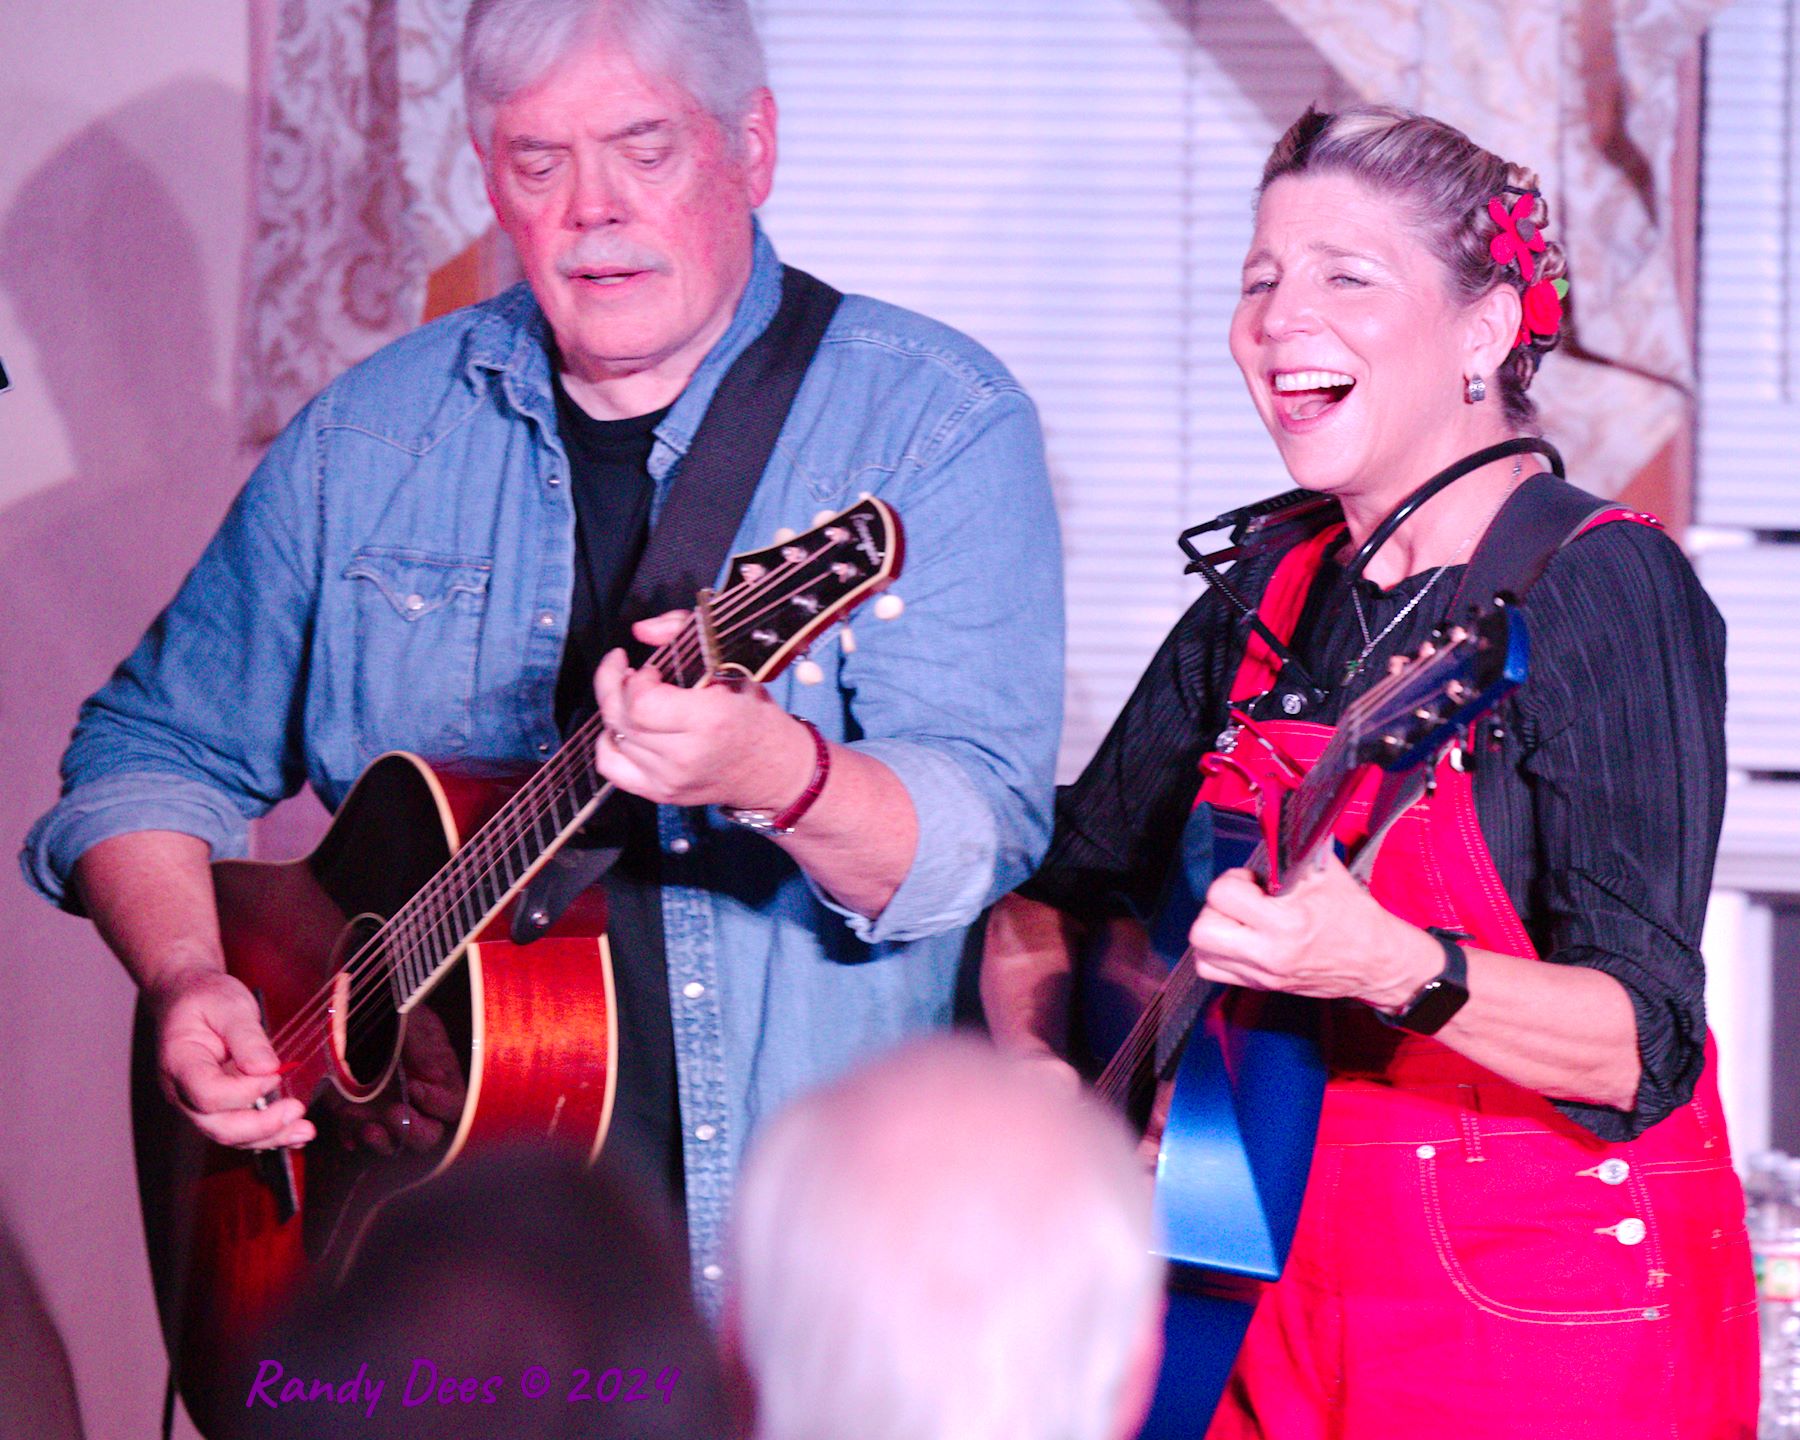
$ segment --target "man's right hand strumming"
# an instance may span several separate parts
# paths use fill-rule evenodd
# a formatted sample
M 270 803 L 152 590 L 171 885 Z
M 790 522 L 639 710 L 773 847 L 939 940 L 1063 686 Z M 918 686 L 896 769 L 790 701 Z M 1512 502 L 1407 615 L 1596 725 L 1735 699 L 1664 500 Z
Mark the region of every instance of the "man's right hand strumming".
M 197 961 L 174 969 L 145 986 L 145 998 L 156 1025 L 159 1079 L 164 1092 L 210 1140 L 229 1146 L 257 1149 L 303 1145 L 316 1135 L 300 1099 L 274 1096 L 279 1070 L 278 1057 L 262 1027 L 257 1001 L 247 987 L 222 969 L 222 961 L 216 966 Z
M 82 855 L 74 872 L 84 903 L 100 932 L 139 985 L 156 1026 L 159 1076 L 164 1092 L 210 1140 L 242 1149 L 302 1145 L 315 1136 L 300 1100 L 267 1098 L 276 1089 L 279 1061 L 263 1029 L 255 996 L 225 971 L 206 842 L 174 831 L 141 831 L 100 840 Z

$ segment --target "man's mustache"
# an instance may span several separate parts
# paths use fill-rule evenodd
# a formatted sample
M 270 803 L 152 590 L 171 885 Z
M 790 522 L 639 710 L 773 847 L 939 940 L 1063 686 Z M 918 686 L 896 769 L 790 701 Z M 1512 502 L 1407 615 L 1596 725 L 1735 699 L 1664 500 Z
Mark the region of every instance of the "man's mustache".
M 667 275 L 671 268 L 665 256 L 654 250 L 632 242 L 606 241 L 579 244 L 556 261 L 557 272 L 565 278 L 572 278 L 584 274 L 608 271 L 648 271 Z

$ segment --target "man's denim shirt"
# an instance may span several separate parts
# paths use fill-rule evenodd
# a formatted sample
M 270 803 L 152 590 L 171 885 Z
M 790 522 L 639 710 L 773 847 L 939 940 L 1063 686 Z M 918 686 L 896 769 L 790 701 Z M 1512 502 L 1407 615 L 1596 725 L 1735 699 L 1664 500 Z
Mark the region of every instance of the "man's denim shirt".
M 754 1125 L 794 1093 L 909 1033 L 948 1022 L 965 927 L 987 904 L 1028 877 L 1048 840 L 1061 698 L 1062 597 L 1058 537 L 1034 407 L 1004 367 L 970 340 L 919 315 L 851 295 L 833 319 L 733 547 L 758 548 L 869 491 L 894 505 L 905 527 L 904 614 L 892 624 L 858 617 L 854 652 L 820 646 L 825 683 L 804 687 L 787 672 L 770 687 L 779 704 L 887 764 L 904 783 L 919 816 L 918 850 L 904 882 L 877 920 L 851 915 L 819 892 L 777 846 L 706 811 L 662 806 L 663 903 L 694 1265 L 702 1295 L 715 1301 L 730 1181 Z M 219 857 L 246 853 L 249 820 L 308 781 L 332 809 L 375 756 L 400 747 L 442 762 L 542 760 L 558 746 L 552 699 L 569 620 L 574 522 L 540 310 L 524 285 L 397 341 L 326 388 L 277 439 L 178 595 L 109 683 L 86 703 L 63 764 L 64 798 L 32 829 L 21 860 L 34 887 L 59 903 L 80 853 L 115 833 L 162 828 L 203 837 Z M 650 463 L 659 504 L 725 369 L 770 321 L 780 298 L 780 265 L 759 229 L 752 276 L 731 324 L 660 425 Z

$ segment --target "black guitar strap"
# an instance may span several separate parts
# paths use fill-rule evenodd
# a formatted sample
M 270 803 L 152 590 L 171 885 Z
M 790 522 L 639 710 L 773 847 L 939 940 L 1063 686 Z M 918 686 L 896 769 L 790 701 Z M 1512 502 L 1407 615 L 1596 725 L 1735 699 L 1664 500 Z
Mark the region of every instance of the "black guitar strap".
M 1541 471 L 1522 482 L 1503 505 L 1473 554 L 1447 613 L 1452 618 L 1465 614 L 1470 605 L 1487 605 L 1498 592 L 1508 592 L 1522 601 L 1556 554 L 1599 513 L 1617 508 L 1616 502 L 1601 499 L 1550 473 Z
M 801 270 L 783 267 L 781 305 L 765 331 L 745 349 L 723 377 L 682 462 L 650 534 L 620 612 L 626 624 L 691 605 L 698 590 L 713 583 L 748 508 L 805 375 L 842 297 L 838 291 Z M 514 911 L 510 932 L 513 942 L 523 945 L 542 936 L 579 894 L 604 876 L 621 854 L 624 829 L 614 814 L 624 808 L 608 801 L 580 835 L 559 849 L 527 885 Z M 626 648 L 638 664 L 649 650 L 631 641 Z

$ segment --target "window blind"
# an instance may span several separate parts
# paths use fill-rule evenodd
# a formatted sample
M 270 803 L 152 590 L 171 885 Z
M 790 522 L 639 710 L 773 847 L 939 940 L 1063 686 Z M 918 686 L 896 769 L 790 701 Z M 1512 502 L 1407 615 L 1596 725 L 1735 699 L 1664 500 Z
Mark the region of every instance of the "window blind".
M 1800 670 L 1793 663 L 1795 617 L 1800 614 L 1800 33 L 1800 9 L 1790 0 L 1736 0 L 1708 30 L 1701 189 L 1699 438 L 1696 484 L 1696 518 L 1716 530 L 1697 564 L 1728 625 L 1728 752 L 1738 776 L 1728 798 L 1718 883 L 1767 892 L 1800 892 Z
M 783 256 L 837 284 L 921 311 L 969 333 L 1005 361 L 1039 404 L 1064 536 L 1069 622 L 1069 672 L 1061 775 L 1072 777 L 1097 744 L 1162 636 L 1197 589 L 1182 577 L 1174 537 L 1188 523 L 1289 485 L 1226 351 L 1226 330 L 1251 229 L 1251 195 L 1269 146 L 1310 101 L 1338 98 L 1330 67 L 1262 0 L 1219 6 L 1168 0 L 859 0 L 859 4 L 763 0 L 757 7 L 781 114 L 781 166 L 763 219 Z
M 1796 61 L 1800 10 L 1791 0 L 1735 0 L 1708 31 L 1702 169 L 1699 463 L 1696 518 L 1707 524 L 1800 533 L 1800 94 L 1800 61 Z

